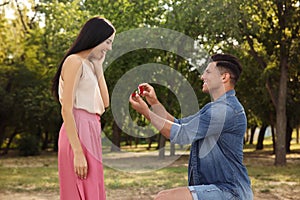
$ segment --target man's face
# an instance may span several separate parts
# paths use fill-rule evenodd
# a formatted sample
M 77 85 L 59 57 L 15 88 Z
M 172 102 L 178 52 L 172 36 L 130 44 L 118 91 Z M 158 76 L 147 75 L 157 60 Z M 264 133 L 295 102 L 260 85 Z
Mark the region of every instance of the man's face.
M 212 92 L 219 90 L 222 86 L 223 88 L 222 78 L 222 74 L 221 76 L 220 72 L 216 66 L 216 63 L 214 62 L 210 62 L 207 67 L 204 71 L 201 77 L 201 81 L 202 79 L 203 81 L 202 91 L 206 93 L 214 93 Z

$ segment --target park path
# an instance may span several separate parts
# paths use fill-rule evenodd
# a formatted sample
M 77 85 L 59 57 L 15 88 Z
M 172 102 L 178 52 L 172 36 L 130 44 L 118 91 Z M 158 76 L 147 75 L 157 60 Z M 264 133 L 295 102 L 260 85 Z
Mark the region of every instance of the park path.
M 254 191 L 254 200 L 300 200 L 300 188 L 298 188 L 297 183 L 295 186 L 287 184 L 280 184 L 280 187 L 276 187 L 280 183 L 272 182 L 267 183 L 275 188 L 268 191 L 260 190 L 256 188 Z M 120 189 L 107 189 L 107 200 L 153 200 L 155 195 L 152 190 L 150 192 L 147 188 L 143 188 L 132 190 L 129 188 L 124 188 Z M 0 200 L 59 200 L 59 196 L 58 192 L 47 193 L 30 191 L 26 192 L 18 192 L 2 191 L 0 194 Z M 253 154 L 254 155 L 248 153 L 245 160 L 250 163 L 255 162 L 252 160 L 257 160 L 257 162 L 262 163 L 262 162 L 268 165 L 272 164 L 273 160 L 270 156 Z M 186 165 L 186 159 L 179 159 L 177 160 L 171 160 L 168 162 L 173 162 L 174 166 Z M 294 162 L 300 163 L 300 158 L 299 154 L 290 154 L 289 159 L 293 158 Z M 145 155 L 143 159 L 151 159 L 149 160 L 144 160 L 142 161 L 148 163 L 154 159 L 149 157 Z M 118 159 L 114 156 L 115 160 L 119 162 L 127 155 L 123 153 L 122 157 L 118 157 Z M 133 157 L 128 163 L 122 162 L 130 166 L 130 163 L 134 163 L 136 157 Z M 50 157 L 50 162 L 54 162 L 57 157 Z M 40 161 L 35 163 L 43 163 L 45 159 L 39 157 Z M 7 162 L 6 165 L 13 165 L 14 162 Z M 110 160 L 109 163 L 112 164 L 119 164 Z M 49 157 L 47 157 L 47 162 L 49 162 Z M 22 165 L 22 162 L 18 163 Z
M 0 199 L 3 200 L 59 200 L 59 194 L 55 193 L 46 193 L 48 194 L 42 193 L 10 193 L 6 192 L 0 194 Z M 126 190 L 117 189 L 110 193 L 110 191 L 107 191 L 107 200 L 152 200 L 154 196 L 155 195 L 151 195 L 141 192 L 143 191 L 135 191 L 134 194 L 130 193 Z M 286 198 L 278 197 L 280 193 L 275 194 L 269 193 L 255 193 L 254 198 L 254 200 L 300 200 L 300 198 L 299 194 L 293 194 L 288 198 L 284 197 Z

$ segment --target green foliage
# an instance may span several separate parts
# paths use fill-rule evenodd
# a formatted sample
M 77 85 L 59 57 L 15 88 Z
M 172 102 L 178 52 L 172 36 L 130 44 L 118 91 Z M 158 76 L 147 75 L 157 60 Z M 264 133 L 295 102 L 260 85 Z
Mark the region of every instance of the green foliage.
M 31 1 L 33 7 L 27 8 L 21 1 L 11 2 L 0 9 L 0 101 L 1 105 L 0 112 L 0 145 L 16 133 L 21 135 L 30 132 L 38 136 L 41 142 L 48 140 L 52 143 L 56 143 L 57 136 L 61 121 L 59 104 L 55 101 L 50 93 L 51 80 L 62 57 L 74 40 L 84 22 L 92 16 L 102 16 L 110 20 L 117 30 L 117 35 L 122 32 L 141 27 L 162 27 L 178 31 L 194 39 L 207 53 L 226 52 L 237 55 L 242 61 L 244 68 L 242 76 L 237 86 L 237 92 L 246 110 L 250 125 L 265 122 L 269 124 L 274 124 L 275 110 L 272 98 L 276 100 L 279 83 L 280 45 L 287 44 L 284 55 L 288 55 L 289 80 L 287 98 L 287 115 L 295 128 L 300 122 L 298 109 L 300 104 L 299 89 L 300 51 L 299 44 L 299 3 L 295 0 L 285 1 L 284 7 L 281 1 L 266 1 L 222 0 L 210 1 L 198 0 L 166 1 L 146 0 L 148 1 L 128 0 L 87 0 L 83 1 L 79 0 L 72 1 L 62 0 L 41 0 L 37 2 Z M 203 105 L 210 100 L 208 95 L 202 94 L 198 71 L 194 69 L 187 61 L 174 53 L 156 49 L 138 49 L 138 50 L 125 54 L 113 62 L 105 72 L 110 95 L 113 91 L 118 80 L 127 72 L 137 66 L 148 63 L 156 63 L 167 65 L 181 73 L 191 84 L 197 96 L 199 105 Z M 180 118 L 181 111 L 179 103 L 175 96 L 168 88 L 158 85 L 154 85 L 160 99 L 170 113 Z M 109 108 L 102 119 L 105 124 L 105 132 L 110 136 L 114 119 Z M 134 121 L 147 126 L 148 122 L 131 109 L 130 114 Z M 7 19 L 4 12 L 7 8 L 13 9 L 16 14 L 15 18 Z M 179 39 L 173 41 L 179 48 L 185 43 Z M 174 90 L 180 89 L 180 83 L 176 83 Z M 167 43 L 171 37 L 163 39 Z M 270 87 L 266 88 L 266 81 Z M 47 140 L 47 134 L 51 136 Z M 138 76 L 135 81 L 139 81 Z
M 34 157 L 20 157 L 4 158 L 0 159 L 0 190 L 1 194 L 13 193 L 31 195 L 35 195 L 41 193 L 46 194 L 48 198 L 55 199 L 59 199 L 59 185 L 57 171 L 57 155 L 53 154 L 51 155 L 42 155 Z M 140 199 L 146 199 L 152 197 L 160 191 L 166 189 L 185 186 L 187 185 L 187 170 L 188 156 L 183 156 L 171 165 L 159 170 L 142 173 L 130 173 L 117 170 L 104 166 L 105 185 L 108 199 L 118 199 L 122 193 L 124 198 L 137 197 Z M 254 193 L 254 198 L 258 198 L 263 193 L 263 199 L 274 199 L 273 194 L 279 195 L 283 198 L 288 199 L 292 199 L 296 192 L 298 195 L 300 183 L 299 156 L 295 153 L 286 167 L 277 167 L 273 166 L 272 158 L 269 151 L 254 151 L 245 153 L 244 161 L 247 167 Z M 295 145 L 295 150 L 299 152 L 299 145 Z
M 170 1 L 168 5 L 171 9 L 167 14 L 167 21 L 164 25 L 169 25 L 193 37 L 197 37 L 201 45 L 211 53 L 220 52 L 227 52 L 238 56 L 242 61 L 244 68 L 241 79 L 238 84 L 237 91 L 245 107 L 251 123 L 261 123 L 258 121 L 263 121 L 271 124 L 275 123 L 275 113 L 276 100 L 278 93 L 280 72 L 279 67 L 284 56 L 288 55 L 289 78 L 291 81 L 287 98 L 288 102 L 287 116 L 294 118 L 291 105 L 295 107 L 299 107 L 299 101 L 295 97 L 300 93 L 291 88 L 292 85 L 297 85 L 299 74 L 299 40 L 300 36 L 299 27 L 299 2 L 292 0 L 283 2 L 273 1 L 248 1 L 238 0 L 214 1 L 210 2 L 204 1 L 192 1 Z M 268 88 L 264 87 L 268 82 Z M 284 52 L 281 48 L 285 48 Z
M 96 0 L 86 0 L 84 2 L 83 9 L 89 10 L 92 15 L 99 15 L 104 17 L 111 21 L 116 28 L 118 32 L 129 30 L 133 28 L 146 27 L 150 27 L 159 26 L 165 10 L 163 6 L 166 1 L 165 0 L 161 1 L 151 0 L 144 1 L 134 0 L 104 0 L 100 1 Z
M 21 137 L 18 147 L 20 157 L 21 156 L 30 156 L 39 155 L 40 153 L 41 148 L 40 147 L 40 143 L 38 139 L 35 135 L 31 134 L 25 134 L 25 135 Z
M 37 135 L 47 132 L 55 133 L 57 129 L 53 130 L 56 125 L 49 125 L 57 123 L 58 118 L 53 116 L 54 113 L 57 114 L 57 104 L 53 100 L 50 93 L 50 77 L 48 76 L 47 55 L 46 48 L 44 47 L 43 36 L 44 32 L 43 28 L 38 25 L 39 21 L 35 19 L 30 19 L 27 15 L 27 10 L 21 6 L 18 8 L 22 14 L 19 19 L 17 15 L 15 19 L 3 19 L 2 25 L 6 27 L 2 35 L 4 44 L 1 48 L 1 52 L 3 56 L 2 62 L 0 64 L 0 70 L 1 76 L 0 83 L 1 105 L 0 115 L 1 120 L 0 125 L 0 144 L 7 138 L 12 139 L 17 133 L 21 134 L 28 132 L 32 132 Z M 12 9 L 17 9 L 14 4 L 11 4 Z M 41 136 L 38 141 L 39 146 L 40 139 L 44 138 Z

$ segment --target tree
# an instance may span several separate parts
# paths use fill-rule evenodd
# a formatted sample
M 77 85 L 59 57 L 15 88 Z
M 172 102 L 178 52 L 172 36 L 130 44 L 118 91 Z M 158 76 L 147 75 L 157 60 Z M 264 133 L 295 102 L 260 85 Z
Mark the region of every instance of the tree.
M 276 112 L 276 152 L 275 165 L 285 165 L 286 161 L 286 138 L 286 115 L 287 84 L 289 75 L 288 71 L 294 64 L 291 58 L 295 59 L 299 48 L 299 2 L 295 0 L 277 1 L 260 1 L 228 0 L 226 1 L 215 1 L 211 2 L 201 1 L 183 1 L 174 4 L 173 10 L 179 10 L 184 5 L 186 5 L 185 10 L 189 11 L 180 16 L 181 21 L 190 22 L 186 24 L 197 24 L 197 27 L 191 26 L 191 33 L 197 36 L 203 44 L 206 44 L 207 49 L 213 52 L 220 51 L 226 49 L 236 53 L 236 49 L 242 50 L 254 58 L 257 64 L 262 70 L 266 72 L 265 83 L 268 93 Z M 245 67 L 250 67 L 249 62 Z M 197 15 L 194 14 L 198 11 Z
M 138 1 L 116 0 L 110 1 L 106 0 L 102 1 L 92 0 L 86 0 L 83 4 L 83 8 L 89 10 L 91 15 L 99 15 L 110 20 L 117 30 L 117 38 L 119 33 L 132 29 L 143 27 L 159 26 L 160 22 L 160 17 L 163 13 L 164 9 L 162 8 L 163 2 L 153 0 L 143 1 Z M 105 72 L 108 87 L 110 95 L 111 96 L 117 82 L 124 74 L 136 66 L 144 63 L 155 62 L 158 55 L 157 52 L 147 49 L 140 49 L 122 56 L 112 63 Z M 108 128 L 113 127 L 112 132 L 105 132 L 112 141 L 112 145 L 111 149 L 114 150 L 120 145 L 122 131 L 120 129 L 124 130 L 126 125 L 126 131 L 131 131 L 127 134 L 136 135 L 135 130 L 131 130 L 128 124 L 116 124 L 112 114 L 111 109 L 108 109 L 103 117 Z M 136 123 L 142 121 L 141 117 L 131 110 L 131 115 Z M 127 100 L 129 96 L 124 96 L 118 97 Z M 139 133 L 143 136 L 147 137 L 147 133 Z M 124 91 L 128 91 L 127 87 Z M 119 47 L 113 47 L 114 49 Z M 119 125 L 119 128 L 115 127 Z M 113 49 L 112 53 L 114 53 Z
M 204 49 L 209 53 L 222 52 L 227 52 L 235 54 L 242 60 L 244 71 L 237 87 L 238 94 L 245 107 L 250 125 L 254 127 L 266 124 L 276 127 L 276 165 L 285 165 L 285 152 L 283 148 L 288 150 L 289 140 L 286 129 L 299 127 L 300 121 L 298 114 L 299 102 L 299 62 L 300 58 L 299 37 L 299 2 L 295 0 L 277 1 L 272 0 L 268 1 L 220 0 L 208 2 L 203 0 L 161 1 L 149 0 L 145 1 L 109 0 L 77 0 L 73 1 L 61 0 L 44 0 L 36 1 L 30 0 L 32 7 L 26 7 L 23 1 L 13 0 L 0 3 L 0 25 L 1 29 L 0 42 L 0 101 L 1 105 L 0 112 L 0 143 L 7 147 L 12 143 L 16 135 L 32 134 L 39 138 L 43 148 L 47 148 L 49 144 L 58 138 L 58 130 L 61 124 L 59 103 L 54 101 L 50 93 L 51 80 L 62 57 L 73 41 L 82 25 L 89 17 L 97 15 L 103 16 L 112 21 L 117 30 L 117 34 L 132 29 L 143 27 L 162 27 L 178 31 L 193 38 Z M 128 53 L 115 60 L 105 72 L 107 79 L 110 95 L 120 77 L 137 65 L 148 63 L 159 63 L 167 65 L 180 72 L 191 83 L 198 98 L 198 103 L 202 105 L 209 101 L 209 96 L 201 93 L 199 89 L 200 83 L 198 76 L 199 72 L 186 60 L 171 52 L 147 48 Z M 112 135 L 113 117 L 112 112 L 109 108 L 102 118 L 102 123 L 107 131 L 109 137 L 115 136 L 117 142 L 122 140 L 121 132 L 115 131 Z M 167 106 L 167 110 L 176 116 L 180 117 L 180 108 L 176 98 L 161 98 L 162 103 Z M 173 94 L 169 89 L 162 87 L 157 87 L 157 91 L 161 97 L 169 97 Z M 15 12 L 15 17 L 11 19 L 5 18 L 5 8 L 12 8 Z M 130 114 L 135 122 L 140 123 L 144 119 L 131 110 Z M 186 42 L 180 39 L 172 41 L 179 47 Z M 180 86 L 179 81 L 175 89 L 179 90 Z M 172 36 L 164 38 L 165 43 Z M 134 136 L 136 130 L 131 130 Z M 127 126 L 126 122 L 121 126 Z M 142 124 L 147 126 L 148 122 Z
M 30 9 L 21 2 L 15 1 L 6 5 L 15 11 L 15 17 L 11 19 L 3 18 L 4 24 L 7 23 L 5 34 L 0 36 L 4 39 L 0 41 L 6 42 L 1 51 L 3 62 L 1 65 L 1 96 L 3 93 L 2 103 L 7 106 L 0 112 L 1 120 L 1 144 L 6 143 L 6 152 L 15 136 L 19 135 L 25 139 L 25 134 L 31 134 L 38 138 L 38 142 L 44 141 L 43 147 L 47 148 L 49 140 L 57 131 L 57 118 L 59 111 L 50 94 L 50 80 L 48 64 L 47 49 L 43 44 L 44 31 L 40 23 L 38 7 L 40 7 L 32 2 L 32 11 L 34 14 L 31 18 L 28 13 Z M 9 139 L 5 143 L 5 138 Z
M 256 60 L 262 69 L 269 69 L 278 73 L 266 79 L 266 85 L 274 107 L 276 111 L 276 148 L 275 165 L 286 165 L 286 140 L 287 114 L 286 110 L 287 104 L 287 98 L 288 69 L 291 68 L 291 62 L 290 58 L 294 56 L 293 48 L 295 48 L 294 44 L 299 42 L 299 5 L 297 5 L 297 1 L 289 0 L 287 1 L 245 1 L 240 4 L 243 8 L 249 10 L 246 12 L 240 13 L 240 21 L 239 23 L 241 32 L 250 49 L 249 52 Z M 272 81 L 276 79 L 276 83 Z

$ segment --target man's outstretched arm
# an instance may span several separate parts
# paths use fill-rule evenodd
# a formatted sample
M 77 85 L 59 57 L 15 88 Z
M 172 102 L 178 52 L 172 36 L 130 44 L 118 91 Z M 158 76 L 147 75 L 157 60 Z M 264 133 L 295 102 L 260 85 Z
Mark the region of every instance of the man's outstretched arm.
M 159 103 L 151 106 L 151 110 L 146 103 L 141 97 L 137 95 L 138 96 L 132 97 L 130 97 L 129 101 L 131 104 L 133 109 L 134 109 L 141 114 L 148 120 L 149 120 L 154 127 L 162 134 L 167 138 L 169 139 L 170 137 L 171 128 L 174 122 L 174 117 L 169 114 L 165 109 L 162 104 Z

